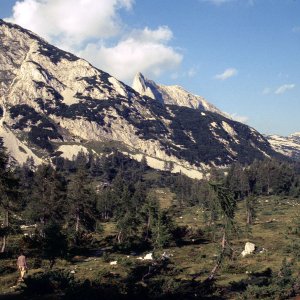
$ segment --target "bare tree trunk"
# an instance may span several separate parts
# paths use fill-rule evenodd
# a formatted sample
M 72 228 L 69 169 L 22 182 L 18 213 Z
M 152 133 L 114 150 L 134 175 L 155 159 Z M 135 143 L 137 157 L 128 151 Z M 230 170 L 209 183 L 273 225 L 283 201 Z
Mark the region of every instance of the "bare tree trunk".
M 145 240 L 147 240 L 149 236 L 149 232 L 151 221 L 150 211 L 149 213 L 147 223 L 146 235 Z
M 75 228 L 75 232 L 78 233 L 79 231 L 80 218 L 79 214 L 76 214 L 76 219 Z
M 1 253 L 4 253 L 6 249 L 7 243 L 7 233 L 5 233 L 2 239 Z M 5 211 L 4 222 L 4 228 L 8 229 L 9 223 L 9 214 L 8 210 Z
M 250 210 L 248 210 L 247 213 L 247 223 L 248 225 L 252 225 L 253 221 L 252 214 Z
M 226 247 L 227 240 L 226 239 L 226 233 L 224 228 L 224 230 L 222 240 L 221 246 L 222 244 L 222 249 L 219 257 L 208 278 L 206 279 L 208 280 L 212 280 L 215 276 L 216 273 L 220 266 L 222 262 Z
M 117 239 L 119 245 L 122 241 L 122 230 L 120 230 L 117 236 Z

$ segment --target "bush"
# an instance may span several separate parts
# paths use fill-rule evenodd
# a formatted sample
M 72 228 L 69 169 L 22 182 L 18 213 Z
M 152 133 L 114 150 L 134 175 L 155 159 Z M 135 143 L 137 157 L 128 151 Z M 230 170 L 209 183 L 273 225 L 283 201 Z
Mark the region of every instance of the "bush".
M 41 273 L 41 272 L 28 276 L 24 278 L 25 285 L 24 290 L 24 294 L 29 295 L 40 295 L 57 293 L 61 292 L 74 285 L 74 278 L 69 272 L 62 270 L 57 270 L 53 271 L 50 271 L 46 273 Z

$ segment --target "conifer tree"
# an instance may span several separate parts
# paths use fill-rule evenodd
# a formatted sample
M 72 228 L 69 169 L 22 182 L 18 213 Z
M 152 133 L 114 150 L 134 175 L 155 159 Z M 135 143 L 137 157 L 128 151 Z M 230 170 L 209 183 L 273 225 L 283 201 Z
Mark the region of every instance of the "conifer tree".
M 4 147 L 2 139 L 0 139 L 0 211 L 3 215 L 3 223 L 2 230 L 0 230 L 2 241 L 0 252 L 5 252 L 7 245 L 7 238 L 9 233 L 10 227 L 10 214 L 18 209 L 19 203 L 17 202 L 18 198 L 17 188 L 18 184 L 16 177 L 15 177 L 11 167 L 9 165 L 9 158 L 6 151 L 6 148 Z
M 64 214 L 65 210 L 66 188 L 66 183 L 64 177 L 60 175 L 57 171 L 52 168 L 52 166 L 43 164 L 38 167 L 34 177 L 34 184 L 32 194 L 32 199 L 27 208 L 27 212 L 31 219 L 39 224 L 39 228 L 41 236 L 44 236 L 44 230 L 46 225 L 51 221 L 63 222 Z
M 172 239 L 172 232 L 174 228 L 174 225 L 171 219 L 168 215 L 166 211 L 163 211 L 159 210 L 157 215 L 155 219 L 154 220 L 151 230 L 151 240 L 154 247 L 159 249 L 169 245 Z
M 62 233 L 62 227 L 61 225 L 54 221 L 50 221 L 46 226 L 44 232 L 44 236 L 42 239 L 42 253 L 45 258 L 49 259 L 51 269 L 54 266 L 56 259 L 60 257 L 64 257 L 67 253 L 67 240 L 66 236 Z
M 255 196 L 254 195 L 250 195 L 245 199 L 246 207 L 246 212 L 247 222 L 246 220 L 247 225 L 251 225 L 253 224 L 253 220 L 255 217 L 256 209 L 256 205 L 257 201 Z
M 232 164 L 229 170 L 228 174 L 226 178 L 226 182 L 228 187 L 234 194 L 235 199 L 239 200 L 243 198 L 248 195 L 249 191 L 249 184 L 248 179 L 246 175 L 246 173 L 243 169 L 242 165 L 239 163 L 236 163 Z
M 97 192 L 97 197 L 96 202 L 97 200 L 96 206 L 97 210 L 99 213 L 101 217 L 101 219 L 107 220 L 112 217 L 113 213 L 114 203 L 114 194 L 111 189 L 112 188 L 107 188 L 100 190 L 98 194 Z
M 211 184 L 212 188 L 216 194 L 215 202 L 215 206 L 218 210 L 220 215 L 220 221 L 222 225 L 221 251 L 218 259 L 207 280 L 211 280 L 214 278 L 215 274 L 219 268 L 225 256 L 227 248 L 230 248 L 230 235 L 235 228 L 234 225 L 234 219 L 236 207 L 236 201 L 229 190 L 222 185 L 218 184 Z
M 142 218 L 145 229 L 144 230 L 145 240 L 148 240 L 150 237 L 152 228 L 154 225 L 154 223 L 158 216 L 159 210 L 159 206 L 158 201 L 156 197 L 153 193 L 149 192 L 147 196 L 144 204 L 142 208 L 141 209 L 141 218 Z
M 96 194 L 92 185 L 87 170 L 83 167 L 79 167 L 77 171 L 73 176 L 68 186 L 67 198 L 68 200 L 68 226 L 74 234 L 76 239 L 81 231 L 87 230 L 92 232 L 95 228 L 97 216 L 96 209 Z

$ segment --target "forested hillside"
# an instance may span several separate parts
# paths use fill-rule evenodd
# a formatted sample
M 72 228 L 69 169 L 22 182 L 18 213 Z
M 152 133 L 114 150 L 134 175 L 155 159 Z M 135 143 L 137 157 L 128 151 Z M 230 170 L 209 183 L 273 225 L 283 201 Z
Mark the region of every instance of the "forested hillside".
M 100 157 L 81 153 L 72 161 L 60 158 L 52 165 L 41 165 L 36 167 L 30 158 L 23 166 L 12 165 L 2 144 L 0 160 L 1 168 L 1 253 L 0 283 L 2 277 L 4 286 L 13 285 L 17 278 L 13 262 L 20 250 L 24 250 L 30 259 L 32 269 L 39 269 L 39 272 L 30 272 L 21 288 L 24 293 L 44 293 L 35 289 L 42 281 L 51 282 L 50 276 L 54 276 L 56 281 L 69 280 L 80 287 L 82 278 L 96 280 L 87 274 L 70 280 L 66 266 L 76 262 L 76 257 L 93 257 L 108 262 L 114 257 L 120 257 L 115 261 L 125 260 L 147 252 L 154 253 L 155 259 L 137 266 L 131 262 L 123 263 L 121 274 L 116 270 L 111 273 L 97 275 L 98 284 L 90 282 L 93 293 L 106 294 L 113 287 L 112 293 L 117 293 L 118 297 L 137 297 L 144 294 L 151 298 L 178 296 L 191 297 L 191 291 L 197 291 L 209 295 L 218 295 L 222 289 L 218 284 L 219 277 L 224 271 L 224 267 L 236 254 L 235 248 L 239 248 L 241 241 L 256 235 L 258 221 L 257 217 L 265 207 L 260 203 L 263 197 L 278 206 L 291 201 L 297 205 L 300 194 L 300 170 L 299 165 L 273 160 L 256 161 L 250 165 L 233 164 L 224 174 L 224 170 L 213 169 L 209 180 L 193 180 L 183 175 L 156 171 L 149 168 L 144 158 L 141 163 L 132 160 L 115 150 Z M 209 263 L 193 263 L 198 270 L 184 280 L 173 270 L 171 253 L 177 249 L 189 251 L 202 244 L 212 247 L 210 251 L 219 254 Z M 176 274 L 165 295 L 157 296 L 155 291 L 162 280 L 166 283 Z M 110 277 L 117 272 L 122 279 L 128 271 L 133 272 L 125 283 Z M 181 263 L 189 259 L 189 252 L 183 252 L 178 268 L 182 268 Z M 67 284 L 64 288 L 60 286 L 64 293 L 71 293 L 71 287 Z M 297 222 L 290 230 L 294 234 L 298 235 Z M 225 294 L 225 298 L 235 291 L 232 286 Z M 200 254 L 205 258 L 210 256 L 208 252 Z M 52 286 L 48 292 L 53 293 L 57 292 Z M 271 276 L 269 284 L 276 284 Z M 241 286 L 242 291 L 247 291 L 247 286 Z M 165 250 L 165 259 L 159 258 Z M 90 261 L 89 266 L 93 270 L 93 265 Z

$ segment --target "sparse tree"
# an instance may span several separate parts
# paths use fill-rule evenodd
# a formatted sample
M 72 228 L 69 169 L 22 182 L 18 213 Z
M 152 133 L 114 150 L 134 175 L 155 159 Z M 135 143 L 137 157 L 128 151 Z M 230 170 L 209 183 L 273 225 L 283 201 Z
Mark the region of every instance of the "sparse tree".
M 220 266 L 225 256 L 227 248 L 231 249 L 230 248 L 230 233 L 235 229 L 234 225 L 234 221 L 236 206 L 236 201 L 229 190 L 223 186 L 219 184 L 211 184 L 212 188 L 216 194 L 215 200 L 216 208 L 218 209 L 220 216 L 220 220 L 222 223 L 222 228 L 221 249 L 220 254 L 217 261 L 210 274 L 207 280 L 212 280 Z
M 247 225 L 252 225 L 253 223 L 253 219 L 255 218 L 256 208 L 257 201 L 255 196 L 253 195 L 249 195 L 245 200 L 246 208 L 246 212 L 247 222 L 246 220 Z

